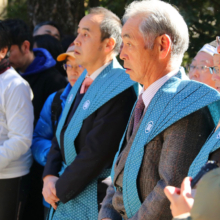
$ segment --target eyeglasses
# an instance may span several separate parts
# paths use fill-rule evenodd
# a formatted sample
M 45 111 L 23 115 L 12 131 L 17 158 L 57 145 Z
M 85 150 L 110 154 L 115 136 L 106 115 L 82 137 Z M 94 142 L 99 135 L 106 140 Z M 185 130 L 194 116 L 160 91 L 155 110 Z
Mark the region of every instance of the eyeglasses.
M 75 68 L 76 70 L 80 70 L 78 69 L 83 67 L 80 65 L 73 66 L 69 64 L 65 64 L 67 63 L 63 64 L 64 71 L 65 70 L 70 69 L 68 70 Z
M 188 71 L 194 71 L 196 68 L 199 72 L 203 72 L 207 70 L 208 69 L 210 69 L 210 67 L 200 65 L 196 66 L 191 64 L 190 66 L 189 64 Z
M 63 64 L 64 71 L 65 70 L 74 68 L 73 67 L 73 66 L 69 64 Z
M 218 66 L 212 66 L 214 67 L 209 67 L 210 72 L 211 74 L 216 73 L 214 74 L 219 74 L 220 73 L 219 69 L 220 70 Z

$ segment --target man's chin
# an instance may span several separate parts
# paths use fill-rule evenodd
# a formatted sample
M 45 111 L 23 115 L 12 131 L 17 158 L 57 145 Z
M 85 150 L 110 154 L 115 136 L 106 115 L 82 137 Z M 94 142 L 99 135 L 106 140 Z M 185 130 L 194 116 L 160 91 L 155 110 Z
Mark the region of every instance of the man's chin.
M 125 72 L 129 75 L 131 80 L 136 81 L 135 79 L 134 72 L 133 71 L 129 69 L 129 71 L 127 68 Z

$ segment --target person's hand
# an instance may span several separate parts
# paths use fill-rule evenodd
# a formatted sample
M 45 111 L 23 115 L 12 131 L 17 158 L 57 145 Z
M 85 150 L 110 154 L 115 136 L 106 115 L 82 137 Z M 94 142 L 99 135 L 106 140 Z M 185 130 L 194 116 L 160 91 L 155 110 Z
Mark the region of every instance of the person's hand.
M 219 46 L 218 44 L 217 51 L 220 55 L 220 45 Z
M 181 189 L 171 186 L 169 186 L 165 187 L 164 192 L 171 203 L 170 208 L 172 212 L 173 217 L 175 217 L 182 214 L 190 212 L 194 202 L 194 199 L 192 195 L 191 182 L 192 178 L 190 177 L 186 177 L 183 181 L 181 185 Z
M 59 200 L 59 199 L 56 195 L 56 193 L 55 184 L 59 178 L 55 176 L 50 175 L 46 175 L 48 176 L 44 177 L 43 181 L 44 183 L 42 193 L 44 197 L 44 198 L 46 201 L 47 202 L 56 210 L 57 206 L 56 202 L 60 201 Z

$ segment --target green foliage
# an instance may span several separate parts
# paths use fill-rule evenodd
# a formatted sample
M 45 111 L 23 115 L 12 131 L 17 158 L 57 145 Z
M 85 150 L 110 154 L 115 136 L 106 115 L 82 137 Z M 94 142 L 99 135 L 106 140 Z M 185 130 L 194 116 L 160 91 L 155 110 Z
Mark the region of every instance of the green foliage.
M 189 28 L 190 39 L 190 43 L 189 48 L 184 57 L 183 64 L 181 65 L 185 66 L 190 63 L 192 59 L 201 48 L 205 44 L 215 40 L 216 35 L 220 35 L 220 1 L 216 0 L 163 0 L 169 3 L 179 10 L 180 13 L 184 18 Z M 115 1 L 109 0 L 100 0 L 100 5 L 107 8 L 111 10 L 115 13 L 121 18 L 124 12 L 124 8 L 132 1 L 130 0 L 119 0 Z
M 216 36 L 220 35 L 220 1 L 216 0 L 183 0 L 185 1 L 179 0 L 168 0 L 169 3 L 174 5 L 178 8 L 180 13 L 184 18 L 187 24 L 189 29 L 190 39 L 190 43 L 189 48 L 186 55 L 185 54 L 184 63 L 188 62 L 190 64 L 191 60 L 201 48 L 204 44 L 209 43 L 214 40 L 215 40 Z
M 6 7 L 4 12 L 3 13 L 3 18 L 18 18 L 23 20 L 27 22 L 27 24 L 29 20 L 27 8 L 27 0 L 9 0 L 8 2 L 8 6 Z
M 183 65 L 186 66 L 186 64 L 191 62 L 191 60 L 205 43 L 208 43 L 214 40 L 217 35 L 220 35 L 220 0 L 165 0 L 164 1 L 168 2 L 177 8 L 182 16 L 183 16 L 189 28 L 190 38 L 190 45 L 188 50 L 184 57 Z M 99 5 L 107 8 L 112 11 L 116 14 L 121 18 L 124 13 L 124 9 L 132 0 L 95 0 L 84 0 L 85 14 L 87 14 L 90 6 L 97 6 Z M 27 11 L 27 0 L 9 0 L 8 6 L 6 9 L 7 13 L 6 18 L 20 18 L 28 22 L 31 16 L 28 14 L 32 13 Z

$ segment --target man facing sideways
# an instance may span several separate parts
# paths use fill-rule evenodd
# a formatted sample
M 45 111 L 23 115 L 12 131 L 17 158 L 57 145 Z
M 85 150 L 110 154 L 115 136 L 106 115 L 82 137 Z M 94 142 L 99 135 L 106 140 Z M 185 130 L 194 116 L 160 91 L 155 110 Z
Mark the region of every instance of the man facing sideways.
M 56 137 L 53 141 L 51 149 L 48 156 L 43 176 L 44 185 L 43 194 L 46 201 L 51 204 L 53 208 L 50 212 L 49 219 L 89 219 L 93 220 L 98 218 L 98 207 L 104 198 L 107 187 L 102 182 L 105 178 L 109 176 L 114 156 L 118 149 L 120 140 L 126 127 L 127 122 L 129 118 L 131 110 L 136 99 L 136 94 L 134 90 L 134 83 L 125 72 L 115 58 L 119 52 L 122 41 L 121 38 L 121 23 L 119 18 L 114 14 L 108 10 L 101 7 L 91 9 L 88 15 L 82 18 L 78 27 L 78 35 L 74 42 L 76 62 L 86 68 L 68 95 L 66 104 L 57 128 Z
M 160 1 L 139 1 L 131 3 L 128 7 L 123 18 L 124 24 L 122 29 L 123 47 L 120 56 L 124 61 L 124 66 L 131 79 L 140 83 L 144 86 L 131 117 L 127 130 L 121 143 L 120 149 L 116 155 L 112 173 L 112 184 L 109 186 L 99 214 L 99 219 L 105 220 L 109 219 L 116 220 L 127 219 L 138 220 L 142 219 L 151 220 L 168 220 L 172 219 L 170 204 L 163 191 L 166 185 L 180 186 L 183 179 L 187 174 L 190 165 L 214 127 L 213 121 L 207 107 L 209 103 L 219 100 L 219 96 L 215 90 L 203 84 L 189 80 L 180 66 L 183 55 L 188 46 L 188 29 L 182 17 L 170 4 Z

